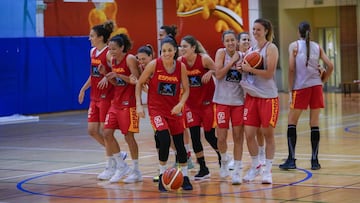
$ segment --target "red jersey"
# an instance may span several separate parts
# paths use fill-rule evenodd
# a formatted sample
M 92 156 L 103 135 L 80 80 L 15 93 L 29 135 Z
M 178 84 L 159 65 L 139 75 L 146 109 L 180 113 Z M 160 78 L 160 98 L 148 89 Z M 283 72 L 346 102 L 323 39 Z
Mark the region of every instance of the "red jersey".
M 182 57 L 181 60 L 186 66 L 187 70 L 187 73 L 189 80 L 190 93 L 186 103 L 187 106 L 192 109 L 200 109 L 204 105 L 208 105 L 212 102 L 215 89 L 215 84 L 213 79 L 211 77 L 211 79 L 208 83 L 204 84 L 201 81 L 201 79 L 205 73 L 206 73 L 210 70 L 204 67 L 202 63 L 202 56 L 198 53 L 197 56 L 193 65 L 189 66 L 187 62 L 185 57 Z
M 113 85 L 107 85 L 109 86 L 103 89 L 99 89 L 97 86 L 98 84 L 104 76 L 99 72 L 98 67 L 101 63 L 102 64 L 104 65 L 107 72 L 111 72 L 111 68 L 107 63 L 106 55 L 108 51 L 108 47 L 105 47 L 97 56 L 96 53 L 96 48 L 91 49 L 91 67 L 90 72 L 91 78 L 91 82 L 90 99 L 95 101 L 99 101 L 102 99 L 106 99 L 111 100 L 113 97 Z
M 120 78 L 116 78 L 116 83 L 114 93 L 114 97 L 112 101 L 112 106 L 119 107 L 119 108 L 130 107 L 135 107 L 136 105 L 135 90 L 135 85 L 130 84 L 125 82 L 125 81 Z M 127 53 L 124 58 L 117 65 L 115 59 L 112 60 L 112 69 L 115 73 L 124 75 L 129 76 L 131 75 L 131 72 L 128 66 L 127 67 L 126 59 L 128 55 Z
M 160 57 L 156 61 L 156 65 L 155 70 L 152 77 L 149 81 L 148 86 L 149 84 L 148 97 L 148 107 L 150 116 L 160 114 L 164 116 L 172 116 L 171 113 L 172 108 L 178 104 L 180 97 L 181 72 L 181 61 L 176 61 L 175 65 L 175 69 L 173 73 L 167 73 L 167 72 Z

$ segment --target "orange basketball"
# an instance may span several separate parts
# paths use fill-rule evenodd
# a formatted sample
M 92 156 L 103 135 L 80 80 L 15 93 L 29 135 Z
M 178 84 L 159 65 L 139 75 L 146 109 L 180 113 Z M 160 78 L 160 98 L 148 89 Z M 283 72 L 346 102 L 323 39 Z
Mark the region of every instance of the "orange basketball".
M 179 189 L 182 186 L 183 182 L 183 175 L 180 168 L 168 168 L 162 175 L 162 183 L 166 190 L 170 191 Z
M 257 67 L 261 66 L 262 62 L 262 57 L 259 52 L 255 51 L 252 51 L 245 55 L 244 60 L 246 60 L 249 64 L 250 66 L 254 68 L 259 68 Z

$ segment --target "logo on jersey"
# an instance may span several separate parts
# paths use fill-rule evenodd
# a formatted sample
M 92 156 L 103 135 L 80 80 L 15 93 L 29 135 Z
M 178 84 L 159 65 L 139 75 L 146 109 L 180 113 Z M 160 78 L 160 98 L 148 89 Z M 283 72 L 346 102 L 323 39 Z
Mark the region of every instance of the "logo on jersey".
M 176 94 L 176 84 L 160 82 L 158 86 L 158 94 L 166 96 L 175 96 Z
M 116 85 L 119 86 L 125 86 L 126 84 L 126 82 L 120 78 L 116 77 L 115 80 L 116 78 Z
M 236 70 L 230 69 L 227 73 L 226 77 L 226 81 L 231 82 L 235 82 L 239 83 L 241 81 L 241 77 L 242 75 Z
M 100 77 L 100 73 L 97 66 L 92 66 L 91 69 L 91 73 L 93 77 Z
M 201 87 L 202 83 L 201 82 L 201 77 L 199 76 L 188 76 L 189 80 L 189 87 Z

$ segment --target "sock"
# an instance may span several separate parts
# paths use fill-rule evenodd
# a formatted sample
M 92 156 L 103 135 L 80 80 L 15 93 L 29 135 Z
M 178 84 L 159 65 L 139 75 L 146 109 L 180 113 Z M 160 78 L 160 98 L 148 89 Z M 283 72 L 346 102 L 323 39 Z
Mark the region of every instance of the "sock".
M 225 152 L 226 153 L 222 153 L 220 154 L 222 162 L 228 161 L 227 160 L 227 153 Z
M 270 172 L 271 174 L 271 172 L 273 161 L 272 159 L 266 159 L 265 173 L 266 172 Z
M 188 167 L 187 166 L 183 166 L 181 167 L 181 171 L 183 175 L 184 176 L 188 176 Z
M 159 173 L 160 175 L 164 173 L 167 168 L 167 166 L 165 165 L 159 165 Z
M 197 158 L 197 162 L 198 162 L 200 166 L 200 170 L 203 170 L 207 168 L 206 165 L 204 156 L 202 157 Z
M 288 159 L 295 159 L 295 150 L 297 138 L 296 127 L 296 125 L 288 125 L 287 135 L 288 145 L 288 150 L 289 156 L 288 154 Z
M 242 161 L 240 160 L 234 160 L 234 173 L 238 172 L 242 170 Z
M 132 160 L 133 162 L 133 166 L 134 164 L 133 169 L 136 171 L 140 170 L 139 169 L 139 164 L 138 160 Z
M 312 154 L 312 160 L 314 160 L 318 159 L 318 152 L 319 148 L 320 134 L 319 127 L 311 127 L 311 138 Z
M 254 167 L 255 168 L 259 166 L 259 161 L 258 156 L 251 156 L 252 162 L 252 167 Z
M 220 155 L 219 151 L 216 151 L 218 158 L 218 162 L 221 167 L 221 159 L 222 161 L 221 157 L 221 153 Z

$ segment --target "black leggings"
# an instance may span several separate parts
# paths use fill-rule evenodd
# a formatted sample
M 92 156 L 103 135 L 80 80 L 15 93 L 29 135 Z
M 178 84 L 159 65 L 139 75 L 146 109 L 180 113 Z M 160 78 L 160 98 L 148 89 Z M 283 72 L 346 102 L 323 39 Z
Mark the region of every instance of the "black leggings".
M 175 146 L 178 159 L 179 163 L 186 163 L 187 161 L 187 155 L 186 150 L 184 144 L 184 140 L 183 133 L 176 135 L 170 136 L 170 134 L 168 130 L 164 130 L 160 131 L 157 131 L 156 134 L 156 138 L 154 138 L 158 141 L 159 147 L 159 152 L 158 156 L 160 161 L 165 162 L 168 160 L 169 155 L 170 141 L 170 137 L 172 137 Z

